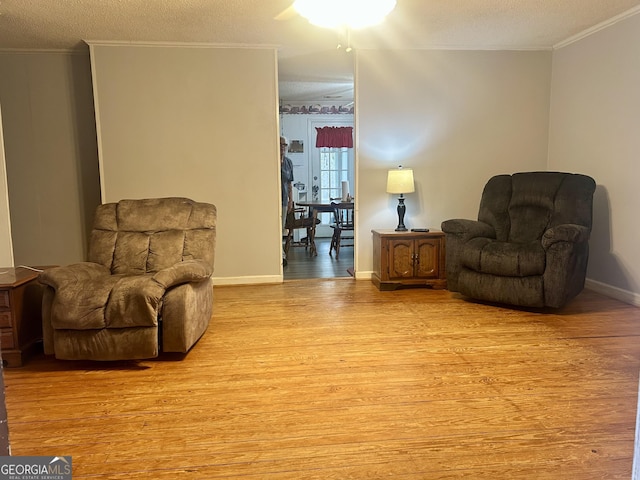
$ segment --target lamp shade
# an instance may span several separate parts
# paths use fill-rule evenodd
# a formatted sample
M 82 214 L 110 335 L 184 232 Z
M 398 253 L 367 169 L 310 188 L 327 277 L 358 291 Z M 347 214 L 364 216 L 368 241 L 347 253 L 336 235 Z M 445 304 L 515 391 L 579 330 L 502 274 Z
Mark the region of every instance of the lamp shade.
M 415 191 L 414 184 L 413 169 L 408 169 L 398 168 L 400 169 L 388 170 L 387 187 L 386 189 L 387 193 L 398 194 L 410 193 Z

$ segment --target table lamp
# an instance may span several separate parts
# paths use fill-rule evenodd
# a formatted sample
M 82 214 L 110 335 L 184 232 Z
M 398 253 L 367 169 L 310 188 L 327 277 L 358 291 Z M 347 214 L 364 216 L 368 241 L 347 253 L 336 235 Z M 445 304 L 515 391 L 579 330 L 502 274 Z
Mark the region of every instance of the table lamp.
M 403 169 L 401 165 L 397 169 L 388 171 L 387 184 L 386 192 L 393 194 L 399 194 L 399 202 L 397 210 L 399 221 L 398 226 L 394 231 L 408 231 L 404 224 L 404 218 L 406 210 L 403 194 L 407 193 L 411 193 L 415 191 L 414 186 L 413 169 Z

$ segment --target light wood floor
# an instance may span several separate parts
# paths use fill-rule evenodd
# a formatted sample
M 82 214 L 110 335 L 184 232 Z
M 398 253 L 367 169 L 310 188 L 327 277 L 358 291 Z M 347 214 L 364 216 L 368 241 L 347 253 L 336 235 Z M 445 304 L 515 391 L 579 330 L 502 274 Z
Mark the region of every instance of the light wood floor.
M 528 311 L 469 302 L 447 291 L 411 289 L 380 293 L 369 282 L 348 279 L 292 281 L 280 285 L 215 287 L 215 312 L 209 330 L 187 356 L 166 356 L 151 361 L 114 363 L 64 362 L 38 356 L 19 369 L 5 369 L 10 438 L 14 455 L 73 455 L 74 479 L 386 479 L 629 479 L 631 475 L 640 353 L 640 309 L 585 291 L 570 306 L 558 312 Z

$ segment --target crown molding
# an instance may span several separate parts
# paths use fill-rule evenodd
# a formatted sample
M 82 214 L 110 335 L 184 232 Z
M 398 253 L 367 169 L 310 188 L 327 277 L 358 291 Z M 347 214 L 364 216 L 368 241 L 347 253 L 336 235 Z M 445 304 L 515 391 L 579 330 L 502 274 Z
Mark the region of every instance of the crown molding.
M 502 45 L 486 46 L 481 47 L 470 45 L 432 45 L 434 46 L 406 48 L 391 48 L 393 47 L 382 48 L 362 47 L 354 48 L 354 52 L 361 51 L 387 52 L 398 51 L 484 51 L 493 52 L 491 51 L 507 52 L 511 51 L 516 52 L 520 51 L 529 52 L 552 51 L 554 47 L 539 45 L 523 46 L 519 47 Z
M 570 37 L 565 40 L 558 43 L 553 46 L 553 50 L 560 49 L 585 38 L 609 27 L 617 23 L 640 13 L 640 6 L 636 6 L 618 15 L 613 17 Z
M 107 40 L 82 40 L 91 47 L 96 46 L 123 46 L 152 47 L 205 48 L 218 48 L 241 49 L 277 49 L 279 45 L 263 44 L 257 44 L 209 43 L 187 42 L 148 41 L 129 41 Z
M 84 55 L 88 54 L 88 49 L 41 49 L 15 48 L 0 48 L 0 54 L 22 54 L 27 55 L 34 54 L 50 54 L 73 55 Z

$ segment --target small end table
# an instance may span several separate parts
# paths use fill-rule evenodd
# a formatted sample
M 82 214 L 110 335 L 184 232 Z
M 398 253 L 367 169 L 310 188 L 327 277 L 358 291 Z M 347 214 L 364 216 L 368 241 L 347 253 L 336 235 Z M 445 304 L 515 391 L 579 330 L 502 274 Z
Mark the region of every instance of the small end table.
M 393 290 L 402 286 L 429 286 L 435 289 L 446 289 L 445 252 L 445 233 L 436 229 L 428 232 L 397 232 L 393 230 L 372 230 L 373 238 L 373 271 L 372 282 L 381 290 Z
M 42 293 L 43 289 L 37 280 L 39 272 L 22 267 L 0 267 L 0 345 L 3 364 L 7 367 L 15 367 L 22 366 L 23 362 L 28 355 L 34 352 L 42 338 L 42 319 L 41 315 Z

